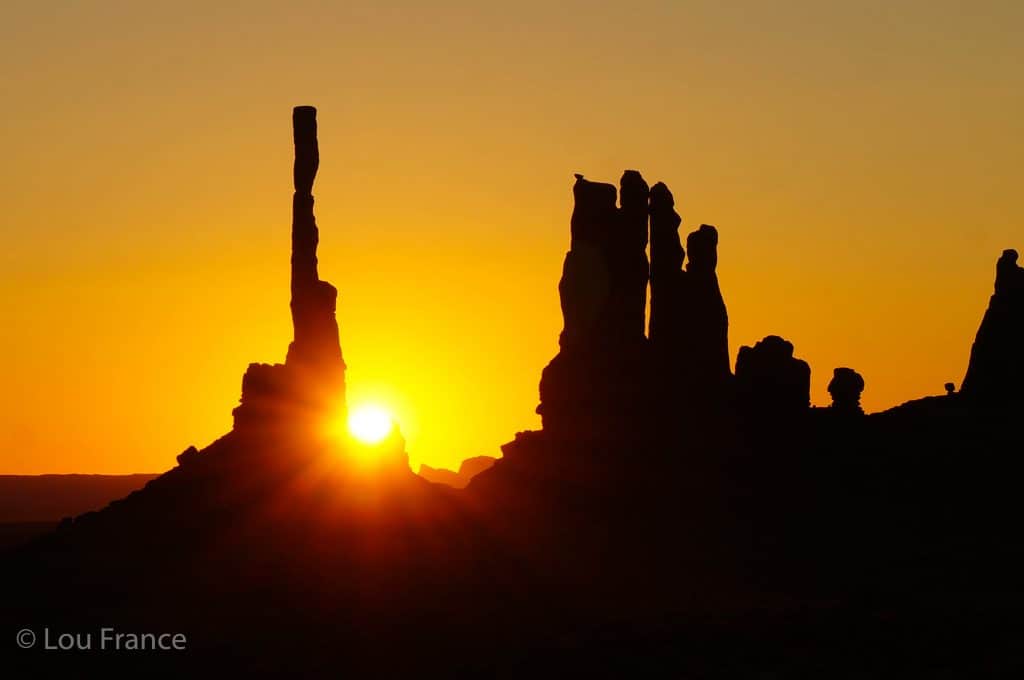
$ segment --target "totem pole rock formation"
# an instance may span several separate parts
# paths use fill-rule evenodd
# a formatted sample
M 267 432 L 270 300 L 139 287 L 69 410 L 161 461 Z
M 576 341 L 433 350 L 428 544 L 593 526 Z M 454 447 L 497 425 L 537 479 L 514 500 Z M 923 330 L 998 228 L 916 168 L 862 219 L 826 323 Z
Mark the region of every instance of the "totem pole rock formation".
M 838 413 L 863 414 L 863 410 L 860 404 L 860 398 L 865 386 L 864 378 L 853 369 L 845 367 L 834 368 L 833 376 L 827 388 L 832 398 L 831 408 Z
M 959 393 L 966 398 L 981 401 L 1024 401 L 1024 269 L 1017 264 L 1018 252 L 1008 249 L 1003 252 L 997 263 L 995 288 L 971 349 L 969 365 Z
M 637 171 L 626 171 L 622 177 L 619 192 L 621 207 L 617 207 L 615 186 L 588 181 L 578 174 L 573 190 L 575 202 L 571 220 L 571 244 L 565 259 L 559 289 L 564 325 L 560 338 L 560 352 L 543 371 L 540 386 L 541 403 L 536 411 L 541 414 L 545 430 L 594 434 L 612 432 L 643 410 L 646 376 L 644 327 L 648 270 L 646 251 L 648 186 Z
M 319 164 L 316 117 L 316 108 L 301 105 L 293 110 L 293 125 L 295 150 L 291 269 L 291 310 L 295 337 L 289 346 L 285 364 L 251 364 L 243 378 L 241 405 L 234 410 L 235 430 L 296 425 L 304 427 L 330 413 L 335 414 L 344 412 L 345 366 L 340 346 L 338 325 L 335 318 L 337 291 L 331 284 L 319 279 L 316 254 L 319 238 L 313 210 L 312 188 Z
M 752 347 L 742 346 L 737 354 L 735 381 L 738 405 L 745 411 L 754 415 L 787 415 L 806 411 L 810 405 L 810 366 L 804 361 L 794 357 L 794 349 L 791 343 L 778 336 L 770 335 L 759 341 Z
M 295 108 L 293 115 L 295 153 L 291 269 L 291 308 L 294 330 L 294 339 L 288 349 L 286 364 L 328 374 L 325 378 L 326 386 L 332 389 L 343 389 L 344 365 L 340 346 L 338 325 L 335 318 L 337 291 L 331 284 L 319 279 L 316 254 L 319 238 L 313 210 L 312 186 L 319 164 L 316 118 L 316 109 L 307 106 Z

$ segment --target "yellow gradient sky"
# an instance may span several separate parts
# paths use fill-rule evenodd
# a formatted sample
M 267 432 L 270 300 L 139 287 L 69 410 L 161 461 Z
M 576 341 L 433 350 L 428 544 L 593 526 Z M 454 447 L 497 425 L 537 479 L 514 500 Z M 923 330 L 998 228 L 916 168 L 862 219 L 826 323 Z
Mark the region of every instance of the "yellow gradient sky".
M 534 413 L 540 370 L 555 352 L 561 325 L 556 284 L 567 243 L 573 171 L 612 182 L 628 167 L 673 188 L 687 229 L 708 221 L 721 229 L 719 276 L 729 309 L 731 353 L 769 333 L 784 335 L 813 367 L 813 402 L 827 404 L 826 385 L 834 366 L 855 366 L 866 378 L 865 406 L 873 411 L 959 383 L 1003 247 L 1023 248 L 1024 3 L 927 1 L 797 2 L 420 2 L 7 2 L 0 10 L 0 237 L 0 473 L 161 471 L 189 444 L 204 445 L 228 430 L 247 363 L 282 361 L 290 336 L 288 285 L 292 105 L 319 107 L 322 166 L 315 190 L 322 234 L 321 275 L 340 289 L 339 320 L 352 402 L 381 401 L 396 411 L 414 463 L 453 466 L 464 457 L 495 453 L 516 431 L 540 425 Z

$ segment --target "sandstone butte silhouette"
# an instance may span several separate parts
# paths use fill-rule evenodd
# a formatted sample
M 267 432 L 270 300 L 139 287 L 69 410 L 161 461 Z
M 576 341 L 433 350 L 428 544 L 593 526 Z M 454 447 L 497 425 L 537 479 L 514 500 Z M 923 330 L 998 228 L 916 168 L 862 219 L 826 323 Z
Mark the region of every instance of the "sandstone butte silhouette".
M 850 367 L 834 368 L 829 408 L 810 407 L 810 368 L 783 337 L 771 335 L 739 351 L 730 369 L 727 310 L 716 273 L 719 233 L 704 224 L 680 239 L 681 217 L 669 188 L 626 170 L 617 188 L 576 175 L 570 244 L 558 287 L 564 319 L 559 350 L 539 379 L 542 430 L 517 433 L 499 460 L 459 490 L 413 475 L 397 428 L 374 452 L 324 435 L 323 421 L 344 411 L 345 368 L 335 316 L 336 290 L 318 277 L 312 189 L 319 162 L 314 108 L 297 107 L 293 118 L 295 149 L 291 284 L 294 337 L 283 365 L 250 364 L 231 432 L 203 449 L 187 448 L 174 468 L 103 510 L 64 520 L 59 530 L 4 556 L 2 622 L 10 629 L 47 626 L 54 631 L 178 631 L 188 634 L 189 652 L 159 656 L 160 668 L 206 675 L 324 676 L 465 675 L 635 674 L 645 670 L 726 677 L 756 673 L 838 676 L 908 669 L 949 672 L 1016 668 L 1024 608 L 1019 494 L 1024 274 L 1011 250 L 998 260 L 995 290 L 974 343 L 963 387 L 866 416 L 859 403 L 866 380 Z M 16 651 L 10 664 L 125 664 L 124 657 Z M 892 352 L 913 351 L 892 338 Z

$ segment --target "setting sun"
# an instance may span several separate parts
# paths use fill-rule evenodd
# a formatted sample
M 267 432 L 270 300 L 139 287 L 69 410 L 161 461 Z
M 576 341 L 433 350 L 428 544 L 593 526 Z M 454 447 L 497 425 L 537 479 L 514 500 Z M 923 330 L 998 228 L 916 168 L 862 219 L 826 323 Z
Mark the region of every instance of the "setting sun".
M 379 406 L 373 405 L 366 405 L 355 408 L 351 411 L 348 418 L 348 429 L 353 436 L 360 441 L 369 444 L 376 444 L 383 440 L 393 428 L 393 418 L 387 410 Z

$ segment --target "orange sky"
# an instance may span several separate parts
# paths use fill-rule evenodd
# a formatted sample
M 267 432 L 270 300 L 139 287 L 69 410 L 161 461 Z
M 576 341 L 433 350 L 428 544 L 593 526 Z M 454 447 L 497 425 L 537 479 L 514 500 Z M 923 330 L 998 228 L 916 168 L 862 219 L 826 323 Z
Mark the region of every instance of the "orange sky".
M 0 473 L 161 471 L 189 444 L 204 445 L 228 430 L 247 363 L 283 361 L 290 334 L 287 273 L 291 198 L 291 106 L 318 106 L 322 163 L 316 187 L 322 276 L 340 288 L 339 317 L 351 402 L 382 401 L 396 412 L 414 463 L 453 466 L 466 456 L 495 453 L 518 430 L 540 426 L 535 409 L 540 370 L 555 353 L 561 325 L 556 285 L 568 239 L 572 172 L 612 182 L 628 167 L 671 186 L 688 230 L 705 221 L 721 229 L 719 276 L 729 309 L 731 353 L 769 333 L 784 335 L 813 367 L 813 401 L 824 405 L 832 367 L 852 365 L 866 377 L 865 406 L 873 411 L 959 383 L 1003 247 L 1022 247 L 1024 4 L 1017 2 L 758 2 L 514 3 L 441 2 L 43 3 L 14 0 L 0 9 L 0 149 L 0 259 Z

